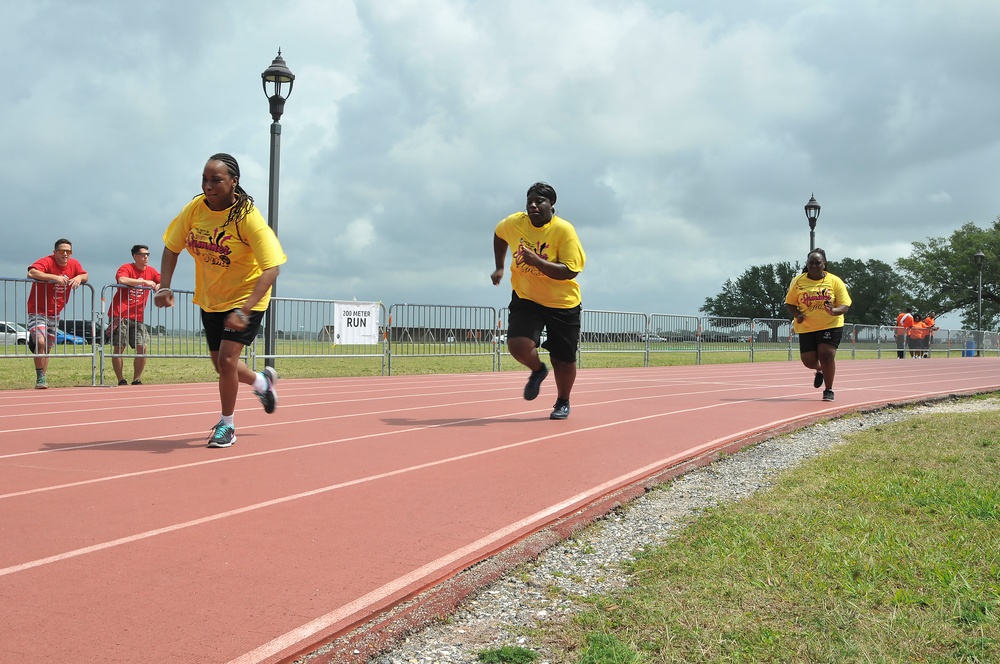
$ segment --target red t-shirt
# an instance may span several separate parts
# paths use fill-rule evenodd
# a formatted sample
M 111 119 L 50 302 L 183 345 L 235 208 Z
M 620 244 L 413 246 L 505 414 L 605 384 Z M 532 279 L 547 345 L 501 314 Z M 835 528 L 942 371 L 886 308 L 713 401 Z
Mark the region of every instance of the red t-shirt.
M 69 288 L 62 284 L 35 281 L 32 285 L 27 302 L 27 315 L 40 315 L 55 319 L 66 305 Z M 38 260 L 29 267 L 48 274 L 63 275 L 71 279 L 86 272 L 78 260 L 70 257 L 65 267 L 60 266 L 52 254 Z
M 152 291 L 150 289 L 133 287 L 125 288 L 118 287 L 115 292 L 109 312 L 109 318 L 126 318 L 140 322 L 144 321 L 144 311 L 148 298 Z M 123 277 L 135 279 L 151 280 L 159 285 L 161 278 L 160 273 L 154 268 L 147 265 L 144 270 L 138 270 L 134 263 L 126 263 L 119 268 L 116 274 L 116 282 Z

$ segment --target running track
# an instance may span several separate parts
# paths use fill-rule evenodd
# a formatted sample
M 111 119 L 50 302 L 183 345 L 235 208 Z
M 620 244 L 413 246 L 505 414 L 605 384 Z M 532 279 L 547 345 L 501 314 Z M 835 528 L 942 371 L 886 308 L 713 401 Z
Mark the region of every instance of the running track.
M 219 411 L 215 384 L 7 391 L 0 393 L 0 656 L 2 662 L 285 662 L 334 638 L 339 645 L 318 661 L 359 661 L 383 640 L 455 601 L 538 549 L 656 482 L 745 444 L 846 412 L 949 395 L 1000 390 L 1000 358 L 840 361 L 835 403 L 823 403 L 808 371 L 796 362 L 687 367 L 580 370 L 569 421 L 547 420 L 555 390 L 551 374 L 534 403 L 519 398 L 526 373 L 285 380 L 279 383 L 280 408 L 268 417 L 243 385 L 237 412 L 238 443 L 228 450 L 205 449 L 204 440 Z

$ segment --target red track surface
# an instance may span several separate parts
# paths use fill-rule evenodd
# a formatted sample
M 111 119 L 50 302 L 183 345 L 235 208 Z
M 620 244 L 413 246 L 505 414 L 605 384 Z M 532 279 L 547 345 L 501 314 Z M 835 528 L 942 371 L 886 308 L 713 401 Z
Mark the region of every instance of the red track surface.
M 280 381 L 278 412 L 267 417 L 244 386 L 237 411 L 238 444 L 226 450 L 205 449 L 205 438 L 219 411 L 215 384 L 8 391 L 0 393 L 0 656 L 3 662 L 280 662 L 377 618 L 382 612 L 557 523 L 592 518 L 585 509 L 680 464 L 844 412 L 947 395 L 1000 390 L 1000 359 L 840 361 L 835 403 L 823 403 L 808 371 L 797 362 L 580 371 L 569 421 L 547 420 L 555 388 L 550 375 L 537 402 L 519 398 L 526 373 L 451 375 Z

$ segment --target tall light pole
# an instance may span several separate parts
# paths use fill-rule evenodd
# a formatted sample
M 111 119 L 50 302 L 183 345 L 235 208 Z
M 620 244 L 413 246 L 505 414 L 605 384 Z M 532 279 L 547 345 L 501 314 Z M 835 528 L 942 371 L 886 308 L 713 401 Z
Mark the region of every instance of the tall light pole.
M 812 194 L 810 199 L 804 208 L 808 220 L 810 231 L 810 243 L 809 247 L 810 254 L 815 248 L 815 228 L 820 213 L 821 207 Z
M 279 121 L 283 113 L 285 101 L 290 95 L 293 87 L 295 76 L 286 65 L 279 48 L 277 56 L 261 75 L 264 92 L 269 101 L 269 109 L 273 120 L 270 130 L 269 199 L 267 222 L 277 236 L 278 222 L 278 209 L 280 158 L 280 142 L 281 126 Z M 269 306 L 265 316 L 265 365 L 274 367 L 275 339 L 275 315 L 273 306 Z M 272 289 L 272 297 L 276 296 L 276 284 Z M 283 88 L 287 83 L 287 92 L 283 92 Z
M 982 271 L 985 255 L 980 249 L 974 256 L 978 272 L 978 302 L 977 325 L 977 330 L 976 334 L 978 338 L 977 343 L 977 356 L 981 355 L 982 337 Z

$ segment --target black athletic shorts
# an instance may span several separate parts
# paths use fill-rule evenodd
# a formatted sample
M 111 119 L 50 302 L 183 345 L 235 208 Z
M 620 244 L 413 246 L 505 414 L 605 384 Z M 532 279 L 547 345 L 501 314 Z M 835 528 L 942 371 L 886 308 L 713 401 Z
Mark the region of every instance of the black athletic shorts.
M 843 327 L 836 327 L 818 331 L 799 334 L 799 348 L 801 353 L 817 351 L 819 344 L 833 345 L 837 349 L 842 339 Z
M 207 344 L 210 351 L 214 352 L 220 350 L 222 339 L 236 341 L 246 346 L 251 345 L 256 337 L 265 313 L 264 311 L 252 311 L 249 317 L 247 327 L 241 331 L 229 329 L 224 326 L 225 319 L 235 309 L 224 312 L 209 312 L 202 310 L 202 320 L 206 335 Z
M 526 337 L 532 339 L 536 345 L 545 348 L 553 359 L 565 362 L 576 363 L 581 327 L 581 306 L 565 309 L 546 307 L 529 300 L 519 298 L 516 293 L 512 293 L 512 299 L 509 306 L 508 337 Z M 543 328 L 546 332 L 548 338 L 539 345 Z

